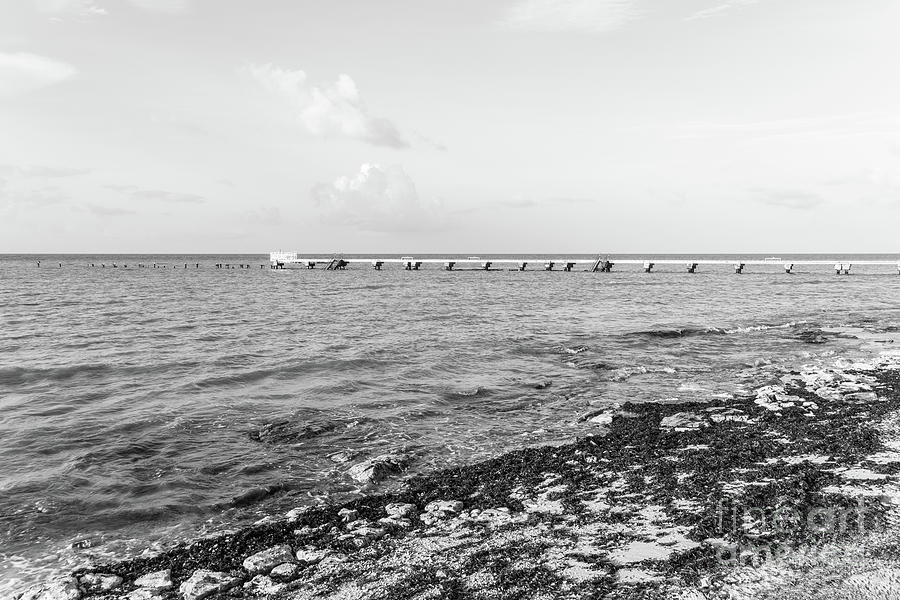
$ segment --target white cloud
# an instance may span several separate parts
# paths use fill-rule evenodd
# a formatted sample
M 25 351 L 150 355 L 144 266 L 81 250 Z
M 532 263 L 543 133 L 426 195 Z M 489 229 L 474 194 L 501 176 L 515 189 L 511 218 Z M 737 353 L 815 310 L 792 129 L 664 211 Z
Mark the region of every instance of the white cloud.
M 24 52 L 6 53 L 0 52 L 0 97 L 6 97 L 24 93 L 68 80 L 77 74 L 77 70 L 70 65 L 53 59 L 34 54 Z
M 812 191 L 793 189 L 754 188 L 750 190 L 754 198 L 757 202 L 771 206 L 781 207 L 798 210 L 808 210 L 817 208 L 825 203 L 825 199 L 819 194 Z
M 634 0 L 522 0 L 509 9 L 502 24 L 513 29 L 550 32 L 567 31 L 578 31 L 588 33 L 601 33 L 616 30 L 642 15 L 641 11 L 636 8 Z
M 686 21 L 710 18 L 730 10 L 737 7 L 752 5 L 757 4 L 760 0 L 730 0 L 693 13 L 684 19 Z
M 107 15 L 107 11 L 92 0 L 35 0 L 36 6 L 40 12 L 55 15 L 70 15 L 82 17 Z
M 82 17 L 103 16 L 109 13 L 101 4 L 94 0 L 34 0 L 36 6 L 39 11 L 57 17 L 73 16 Z M 146 11 L 176 14 L 185 12 L 189 7 L 189 0 L 126 0 L 132 5 Z
M 244 69 L 268 91 L 287 98 L 298 112 L 299 122 L 313 135 L 324 137 L 342 137 L 360 140 L 375 145 L 400 148 L 410 145 L 390 120 L 370 115 L 352 78 L 344 74 L 340 75 L 336 82 L 318 86 L 308 86 L 306 74 L 301 70 L 287 70 L 270 64 L 249 66 Z
M 189 0 L 127 0 L 133 5 L 149 11 L 173 14 L 184 13 L 189 7 Z
M 340 177 L 330 184 L 320 183 L 311 190 L 311 197 L 321 212 L 324 221 L 331 224 L 341 224 L 368 231 L 387 232 L 410 231 L 430 231 L 443 228 L 446 224 L 443 208 L 439 201 L 425 201 L 419 197 L 413 181 L 399 166 L 384 168 L 374 164 L 363 164 L 356 175 Z

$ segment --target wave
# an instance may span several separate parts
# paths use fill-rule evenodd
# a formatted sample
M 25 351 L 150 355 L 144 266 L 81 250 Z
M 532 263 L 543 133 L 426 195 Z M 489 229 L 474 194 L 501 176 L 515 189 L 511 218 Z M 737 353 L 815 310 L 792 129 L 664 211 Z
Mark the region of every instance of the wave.
M 728 333 L 724 329 L 713 327 L 662 327 L 651 329 L 632 332 L 625 335 L 629 337 L 646 337 L 667 339 L 672 338 L 678 338 L 707 335 L 718 335 Z

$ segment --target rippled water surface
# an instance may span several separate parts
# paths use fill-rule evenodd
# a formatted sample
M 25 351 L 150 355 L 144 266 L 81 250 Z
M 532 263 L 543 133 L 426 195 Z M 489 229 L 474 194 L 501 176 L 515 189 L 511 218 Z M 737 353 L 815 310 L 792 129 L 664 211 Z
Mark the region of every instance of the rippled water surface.
M 5 256 L 0 258 L 0 577 L 9 587 L 92 558 L 132 552 L 255 520 L 267 512 L 360 492 L 360 485 L 346 475 L 350 465 L 380 453 L 399 450 L 412 458 L 410 473 L 485 458 L 519 446 L 566 441 L 593 431 L 582 416 L 612 403 L 699 399 L 751 390 L 802 364 L 854 360 L 892 349 L 900 324 L 900 280 L 895 266 L 854 267 L 852 276 L 838 276 L 823 266 L 785 275 L 778 263 L 736 275 L 724 266 L 688 274 L 674 265 L 649 274 L 623 267 L 611 273 L 525 271 L 471 272 L 376 270 L 353 262 L 347 271 L 269 270 L 264 256 L 52 257 Z M 259 442 L 252 433 L 279 422 L 288 436 Z M 250 265 L 250 269 L 216 269 L 219 262 Z M 865 257 L 896 262 L 897 256 Z

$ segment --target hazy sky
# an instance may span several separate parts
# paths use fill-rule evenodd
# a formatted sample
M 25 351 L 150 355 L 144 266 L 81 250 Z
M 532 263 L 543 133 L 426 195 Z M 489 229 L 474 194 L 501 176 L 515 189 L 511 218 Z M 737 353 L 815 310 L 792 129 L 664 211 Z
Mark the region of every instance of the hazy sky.
M 276 248 L 305 252 L 677 252 L 900 251 L 900 0 L 411 0 L 405 1 L 195 0 L 0 0 L 0 252 L 266 252 Z

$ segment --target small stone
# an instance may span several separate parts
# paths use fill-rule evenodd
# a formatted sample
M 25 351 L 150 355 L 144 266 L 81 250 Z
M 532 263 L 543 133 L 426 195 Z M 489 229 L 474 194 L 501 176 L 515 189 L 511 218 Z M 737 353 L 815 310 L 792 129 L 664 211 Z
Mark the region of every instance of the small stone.
M 690 412 L 680 412 L 663 418 L 660 423 L 660 427 L 673 429 L 676 431 L 683 431 L 700 428 L 706 424 L 702 417 Z
M 249 573 L 254 574 L 268 573 L 274 567 L 282 563 L 289 562 L 293 562 L 293 550 L 288 546 L 283 544 L 261 551 L 246 558 L 243 562 L 243 566 Z
M 180 585 L 179 590 L 185 600 L 201 600 L 213 594 L 227 590 L 241 583 L 241 579 L 230 575 L 226 573 L 210 571 L 205 569 L 201 569 L 194 572 L 189 579 L 185 581 Z
M 433 501 L 426 505 L 425 512 L 431 514 L 455 514 L 460 512 L 463 508 L 463 503 L 459 501 L 437 500 L 439 501 Z
M 171 588 L 173 585 L 171 578 L 171 574 L 169 569 L 167 569 L 149 573 L 137 578 L 134 582 L 136 586 L 153 590 L 165 590 Z
M 81 577 L 81 585 L 92 591 L 107 592 L 119 587 L 123 583 L 123 579 L 118 576 L 110 574 L 89 573 Z
M 415 505 L 408 503 L 392 503 L 385 506 L 386 513 L 391 517 L 395 517 L 399 518 L 406 517 L 410 517 L 416 513 L 416 509 Z
M 378 520 L 377 522 L 388 527 L 392 527 L 407 528 L 411 527 L 412 523 L 409 519 L 392 517 L 385 517 Z
M 286 581 L 294 578 L 299 570 L 299 568 L 296 564 L 290 563 L 283 563 L 271 569 L 270 577 L 276 580 Z
M 344 523 L 350 523 L 358 519 L 358 511 L 353 509 L 343 508 L 337 512 Z
M 286 517 L 289 522 L 295 522 L 299 520 L 301 516 L 302 516 L 310 510 L 310 507 L 300 507 L 289 510 L 286 514 Z
M 275 583 L 270 577 L 263 575 L 257 575 L 248 582 L 244 584 L 243 588 L 247 589 L 257 595 L 268 596 L 274 595 L 279 593 L 286 587 L 285 584 Z
M 323 550 L 307 549 L 305 550 L 299 550 L 296 554 L 296 558 L 298 562 L 309 564 L 314 564 L 321 561 L 331 553 L 327 550 Z

